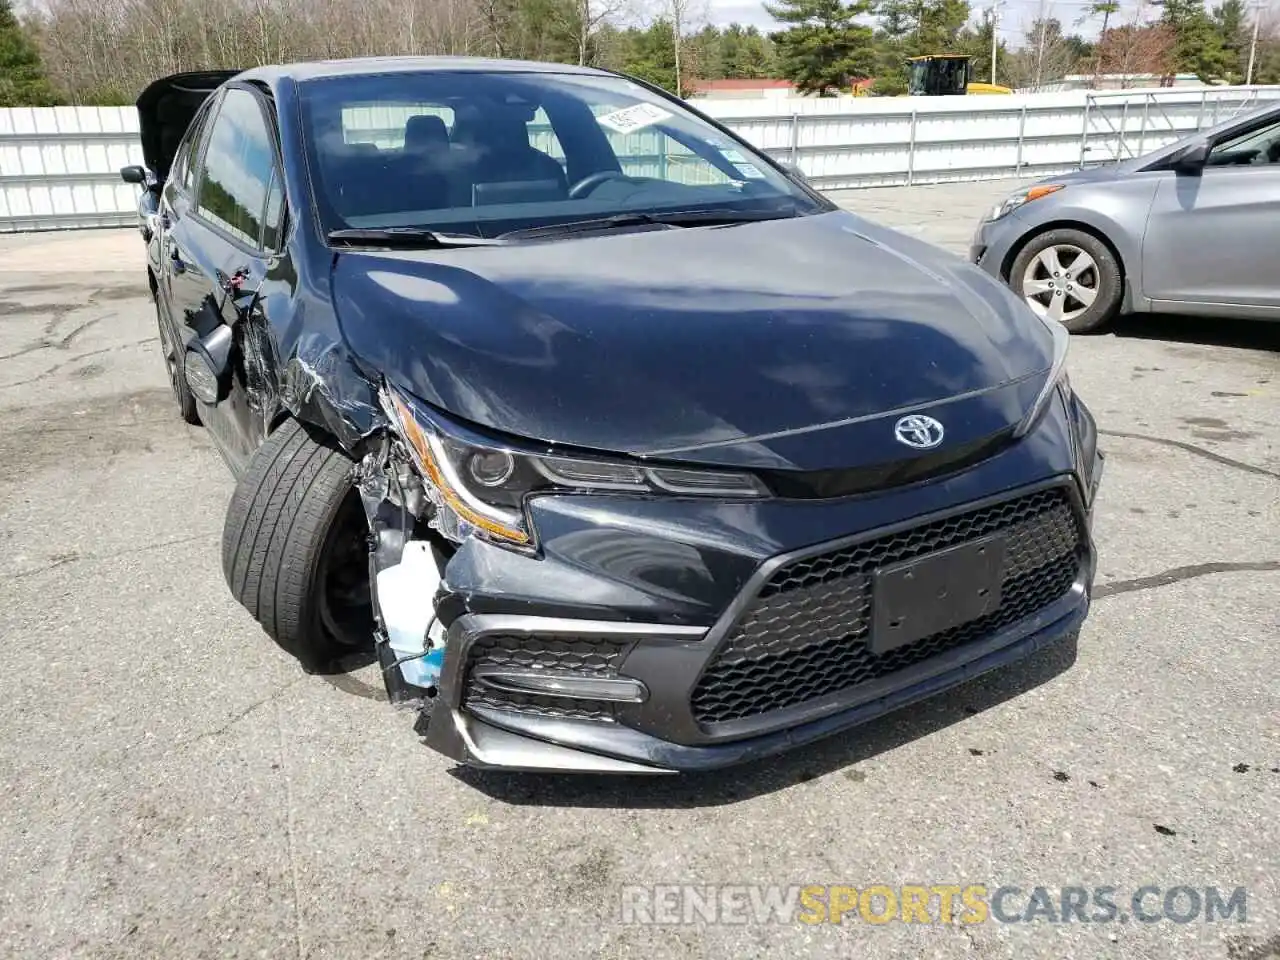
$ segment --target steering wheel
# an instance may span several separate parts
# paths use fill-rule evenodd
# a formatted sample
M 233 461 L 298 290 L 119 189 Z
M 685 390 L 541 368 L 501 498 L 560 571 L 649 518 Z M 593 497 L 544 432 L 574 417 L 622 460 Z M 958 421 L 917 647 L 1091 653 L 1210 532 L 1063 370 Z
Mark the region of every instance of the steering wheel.
M 619 179 L 632 179 L 620 171 L 605 170 L 592 173 L 573 184 L 568 193 L 569 199 L 580 199 L 586 197 L 602 184 L 610 180 Z

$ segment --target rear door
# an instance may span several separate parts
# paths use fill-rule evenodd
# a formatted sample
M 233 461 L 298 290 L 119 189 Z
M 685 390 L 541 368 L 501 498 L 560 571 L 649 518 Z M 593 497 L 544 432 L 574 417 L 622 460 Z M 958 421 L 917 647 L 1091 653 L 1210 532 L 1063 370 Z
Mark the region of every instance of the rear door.
M 264 437 L 271 411 L 264 409 L 263 392 L 251 379 L 260 370 L 257 363 L 246 364 L 246 338 L 249 344 L 249 360 L 258 359 L 252 351 L 262 343 L 256 333 L 266 327 L 257 295 L 274 259 L 284 212 L 273 116 L 262 94 L 249 86 L 227 86 L 211 120 L 194 180 L 194 203 L 172 217 L 168 233 L 174 301 L 180 306 L 180 321 L 189 328 L 189 335 L 208 338 L 220 325 L 232 328 L 234 337 L 226 389 L 217 404 L 200 403 L 200 415 L 211 436 L 236 473 L 240 472 Z
M 1166 173 L 1155 196 L 1143 246 L 1143 283 L 1147 297 L 1172 304 L 1191 303 L 1236 306 L 1253 312 L 1280 311 L 1280 273 L 1274 266 L 1276 252 L 1280 245 L 1280 119 L 1271 118 L 1261 125 L 1233 132 L 1213 146 L 1208 165 L 1199 173 Z

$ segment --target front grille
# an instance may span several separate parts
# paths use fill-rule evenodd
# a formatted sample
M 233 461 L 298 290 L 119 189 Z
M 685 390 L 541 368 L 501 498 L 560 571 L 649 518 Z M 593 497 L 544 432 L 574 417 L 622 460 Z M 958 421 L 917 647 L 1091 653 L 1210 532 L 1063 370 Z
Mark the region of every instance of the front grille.
M 580 700 L 574 698 L 509 692 L 490 689 L 474 681 L 474 668 L 481 665 L 536 670 L 594 678 L 617 677 L 617 671 L 631 644 L 568 636 L 487 634 L 479 637 L 469 647 L 462 705 L 486 707 L 548 717 L 613 721 L 615 717 L 612 703 Z
M 1036 613 L 1068 591 L 1078 575 L 1078 548 L 1085 534 L 1064 488 L 1051 488 L 787 564 L 773 574 L 727 636 L 693 692 L 691 705 L 696 720 L 707 725 L 757 716 L 853 688 L 977 640 Z M 982 617 L 880 655 L 869 652 L 866 642 L 872 621 L 872 576 L 878 568 L 998 532 L 1007 536 L 1006 565 L 999 607 Z

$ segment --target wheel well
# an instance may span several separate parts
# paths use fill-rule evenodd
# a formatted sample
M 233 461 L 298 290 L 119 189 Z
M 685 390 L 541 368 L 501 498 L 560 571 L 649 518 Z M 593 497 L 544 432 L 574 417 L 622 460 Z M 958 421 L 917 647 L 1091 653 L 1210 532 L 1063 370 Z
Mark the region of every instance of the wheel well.
M 158 282 L 152 269 L 148 266 L 147 273 L 148 285 L 153 299 L 158 293 Z
M 1017 257 L 1030 242 L 1042 234 L 1059 229 L 1074 229 L 1092 236 L 1106 247 L 1115 259 L 1118 266 L 1123 291 L 1127 275 L 1126 265 L 1119 251 L 1105 234 L 1091 226 L 1077 221 L 1064 220 L 1047 223 L 1023 236 L 1008 252 L 1000 268 L 1001 278 L 1008 284 L 1012 266 Z
M 290 420 L 292 416 L 289 410 L 282 406 L 276 412 L 268 425 L 267 434 L 273 433 L 281 426 Z

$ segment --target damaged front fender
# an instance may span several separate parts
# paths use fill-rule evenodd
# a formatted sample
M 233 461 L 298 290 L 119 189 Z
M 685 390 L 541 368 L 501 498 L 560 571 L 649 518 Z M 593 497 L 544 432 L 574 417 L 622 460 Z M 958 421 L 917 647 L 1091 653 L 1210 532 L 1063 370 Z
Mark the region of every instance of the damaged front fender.
M 296 419 L 317 425 L 333 436 L 348 453 L 357 453 L 371 435 L 387 426 L 388 422 L 378 403 L 378 383 L 375 375 L 367 374 L 342 341 L 317 334 L 309 334 L 297 339 L 289 356 L 283 359 L 280 381 L 280 403 Z

